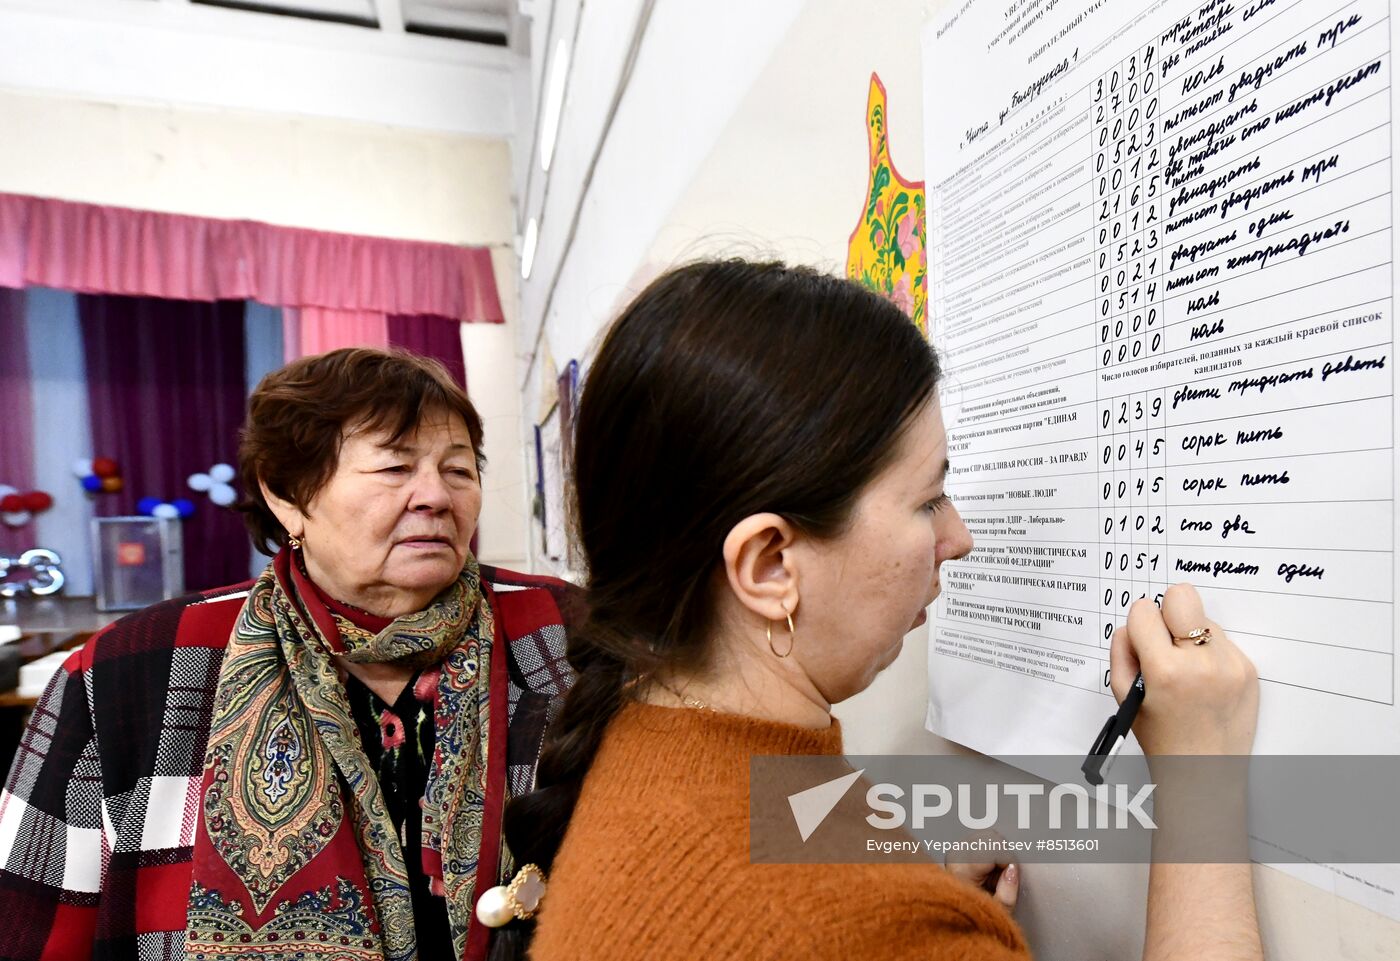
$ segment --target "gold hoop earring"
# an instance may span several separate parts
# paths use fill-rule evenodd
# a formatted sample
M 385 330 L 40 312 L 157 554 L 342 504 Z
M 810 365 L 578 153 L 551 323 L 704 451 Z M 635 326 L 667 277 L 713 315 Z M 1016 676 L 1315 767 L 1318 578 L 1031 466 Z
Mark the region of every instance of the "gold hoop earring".
M 795 644 L 795 628 L 792 615 L 788 613 L 786 620 L 789 633 L 789 644 L 786 652 L 780 654 L 774 645 L 772 635 L 772 622 L 768 621 L 766 625 L 766 631 L 767 641 L 771 651 L 776 657 L 785 658 L 791 654 Z
M 302 548 L 302 542 L 300 538 L 294 535 L 288 534 L 288 545 L 291 550 L 295 551 Z

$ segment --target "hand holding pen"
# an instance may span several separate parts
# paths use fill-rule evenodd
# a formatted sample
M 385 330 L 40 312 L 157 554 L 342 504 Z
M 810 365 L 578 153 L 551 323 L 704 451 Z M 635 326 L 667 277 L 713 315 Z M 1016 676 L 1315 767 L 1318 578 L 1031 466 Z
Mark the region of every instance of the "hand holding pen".
M 1130 609 L 1126 627 L 1114 632 L 1110 657 L 1110 685 L 1121 709 L 1106 723 L 1082 767 L 1089 783 L 1097 785 L 1131 729 L 1147 755 L 1194 755 L 1249 754 L 1252 745 L 1258 708 L 1258 680 L 1253 664 L 1216 623 L 1207 620 L 1199 594 L 1190 584 L 1177 584 L 1167 589 L 1160 610 L 1151 600 L 1138 600 Z

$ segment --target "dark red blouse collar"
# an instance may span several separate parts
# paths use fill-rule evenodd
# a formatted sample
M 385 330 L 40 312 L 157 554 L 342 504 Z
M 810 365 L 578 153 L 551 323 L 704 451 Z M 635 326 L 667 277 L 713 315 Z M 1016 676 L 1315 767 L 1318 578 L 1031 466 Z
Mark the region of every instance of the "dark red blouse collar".
M 393 622 L 393 618 L 382 617 L 352 606 L 330 596 L 317 584 L 308 577 L 307 582 L 319 600 L 332 612 L 339 615 L 361 629 L 377 634 Z
M 393 619 L 377 616 L 344 603 L 329 596 L 306 574 L 301 558 L 292 550 L 284 547 L 276 559 L 275 566 L 284 583 L 294 585 L 301 602 L 308 615 L 319 624 L 334 650 L 341 652 L 343 645 L 331 613 L 342 616 L 361 629 L 378 633 L 390 624 Z

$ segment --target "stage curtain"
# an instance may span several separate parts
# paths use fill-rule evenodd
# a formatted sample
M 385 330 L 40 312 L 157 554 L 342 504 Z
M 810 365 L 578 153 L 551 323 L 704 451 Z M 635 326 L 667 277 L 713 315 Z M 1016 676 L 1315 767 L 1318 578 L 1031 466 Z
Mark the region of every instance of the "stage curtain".
M 187 478 L 218 463 L 236 464 L 239 429 L 245 414 L 246 387 L 244 301 L 205 302 L 108 295 L 79 296 L 94 456 L 116 459 L 125 485 L 119 493 L 95 495 L 97 516 L 132 515 L 140 498 L 149 496 L 168 501 L 185 496 L 198 506 L 194 515 L 182 522 L 186 590 L 200 590 L 245 580 L 250 566 L 250 541 L 239 514 L 188 488 Z

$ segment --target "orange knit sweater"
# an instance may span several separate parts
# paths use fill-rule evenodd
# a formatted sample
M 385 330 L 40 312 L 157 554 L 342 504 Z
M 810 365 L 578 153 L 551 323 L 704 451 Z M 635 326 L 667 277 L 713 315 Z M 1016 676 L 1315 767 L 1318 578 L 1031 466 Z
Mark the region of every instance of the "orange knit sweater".
M 930 961 L 1025 961 L 1030 957 L 1018 928 L 991 897 L 931 864 L 753 864 L 749 854 L 749 755 L 841 753 L 840 724 L 818 731 L 741 716 L 628 703 L 610 724 L 590 772 L 550 875 L 530 954 L 532 961 L 615 961 L 622 959 L 872 959 L 918 958 Z

